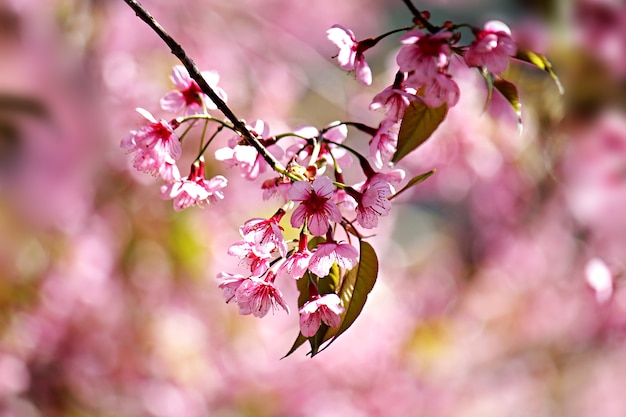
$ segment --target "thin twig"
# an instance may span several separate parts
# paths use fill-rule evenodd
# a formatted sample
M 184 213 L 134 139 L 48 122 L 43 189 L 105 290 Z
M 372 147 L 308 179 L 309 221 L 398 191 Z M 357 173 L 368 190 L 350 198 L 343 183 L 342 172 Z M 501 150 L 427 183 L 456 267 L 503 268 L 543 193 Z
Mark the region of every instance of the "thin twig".
M 429 32 L 434 33 L 438 32 L 440 29 L 429 22 L 416 7 L 412 4 L 411 0 L 402 0 L 409 9 L 414 16 L 414 17 L 418 19 L 419 21 Z
M 208 84 L 201 74 L 195 63 L 186 53 L 180 44 L 173 39 L 146 9 L 137 0 L 122 0 L 134 10 L 137 16 L 152 28 L 171 50 L 171 53 L 177 57 L 187 70 L 190 76 L 198 85 L 203 93 L 207 95 L 223 114 L 232 122 L 234 130 L 238 132 L 246 141 L 249 145 L 253 146 L 270 166 L 275 171 L 281 174 L 288 174 L 286 170 L 276 158 L 268 152 L 264 145 L 253 135 L 243 122 L 238 118 L 226 104 Z

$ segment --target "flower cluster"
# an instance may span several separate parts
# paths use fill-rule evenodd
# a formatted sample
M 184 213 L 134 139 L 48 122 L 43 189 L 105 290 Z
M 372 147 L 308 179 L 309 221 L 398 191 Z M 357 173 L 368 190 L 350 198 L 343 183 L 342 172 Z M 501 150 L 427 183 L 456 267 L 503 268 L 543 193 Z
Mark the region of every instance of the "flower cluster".
M 507 26 L 500 22 L 488 22 L 483 29 L 473 28 L 475 38 L 469 45 L 461 46 L 459 27 L 448 23 L 439 28 L 429 23 L 424 14 L 417 14 L 411 26 L 359 41 L 351 30 L 339 25 L 330 28 L 326 35 L 340 48 L 336 59 L 342 69 L 354 72 L 358 81 L 366 86 L 372 84 L 372 73 L 363 54 L 389 35 L 404 31 L 399 40 L 402 45 L 396 58 L 398 69 L 393 82 L 373 98 L 370 110 L 384 110 L 385 118 L 375 127 L 352 121 L 336 121 L 320 129 L 306 125 L 281 134 L 272 134 L 267 123 L 259 119 L 250 125 L 236 117 L 226 104 L 226 93 L 218 87 L 219 75 L 214 71 L 199 73 L 191 66 L 175 66 L 170 77 L 176 90 L 168 92 L 160 101 L 163 110 L 183 114 L 169 121 L 158 120 L 145 110 L 138 110 L 148 121 L 122 141 L 121 146 L 134 155 L 133 165 L 137 170 L 157 176 L 163 181 L 161 197 L 172 200 L 176 211 L 195 205 L 211 204 L 223 200 L 227 179 L 221 174 L 207 180 L 205 173 L 205 154 L 222 132 L 230 132 L 225 144 L 214 151 L 214 158 L 229 168 L 236 168 L 242 177 L 251 182 L 264 178 L 260 185 L 263 199 L 278 197 L 277 210 L 271 218 L 251 218 L 240 227 L 241 239 L 227 249 L 228 254 L 238 258 L 246 274 L 219 273 L 218 280 L 226 301 L 236 303 L 241 314 L 263 317 L 271 310 L 291 311 L 277 283 L 295 281 L 299 291 L 300 335 L 293 348 L 308 338 L 314 355 L 319 351 L 320 344 L 338 336 L 354 319 L 344 322 L 348 305 L 360 311 L 366 298 L 361 295 L 356 303 L 352 303 L 354 293 L 369 293 L 375 281 L 378 269 L 376 255 L 364 239 L 361 231 L 377 228 L 380 218 L 389 215 L 396 192 L 395 187 L 404 180 L 404 171 L 386 169 L 388 162 L 396 162 L 417 145 L 407 144 L 402 132 L 409 108 L 444 108 L 442 121 L 448 108 L 458 104 L 460 91 L 450 70 L 451 59 L 457 54 L 469 67 L 477 67 L 493 89 L 517 49 Z M 176 164 L 181 156 L 183 139 L 192 128 L 201 126 L 200 147 L 187 176 L 182 177 Z M 345 144 L 351 127 L 369 135 L 369 155 L 365 156 Z M 343 173 L 348 168 L 357 170 L 362 182 L 346 183 Z M 283 234 L 286 216 L 298 239 L 286 240 Z M 428 172 L 410 180 L 405 189 L 428 177 Z M 218 109 L 228 118 L 222 120 L 209 114 Z M 352 245 L 358 240 L 359 249 Z M 182 133 L 175 133 L 184 126 Z

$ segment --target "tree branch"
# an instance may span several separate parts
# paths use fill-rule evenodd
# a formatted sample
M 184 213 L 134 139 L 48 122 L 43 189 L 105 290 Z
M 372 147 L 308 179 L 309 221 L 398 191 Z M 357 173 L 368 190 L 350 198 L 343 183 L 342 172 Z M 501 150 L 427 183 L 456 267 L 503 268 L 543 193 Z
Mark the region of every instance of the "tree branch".
M 147 24 L 166 44 L 170 49 L 172 54 L 176 56 L 188 71 L 190 76 L 198 85 L 203 93 L 207 95 L 224 115 L 232 122 L 234 130 L 238 132 L 246 141 L 249 145 L 253 146 L 270 166 L 275 171 L 281 174 L 288 175 L 287 171 L 275 157 L 269 153 L 263 144 L 250 131 L 246 126 L 232 111 L 208 84 L 201 74 L 195 63 L 186 53 L 180 44 L 173 39 L 146 9 L 136 0 L 123 0 L 126 4 L 134 10 L 137 16 Z
M 411 0 L 402 0 L 414 16 L 429 32 L 434 33 L 438 32 L 440 29 L 429 22 L 416 7 L 412 4 Z

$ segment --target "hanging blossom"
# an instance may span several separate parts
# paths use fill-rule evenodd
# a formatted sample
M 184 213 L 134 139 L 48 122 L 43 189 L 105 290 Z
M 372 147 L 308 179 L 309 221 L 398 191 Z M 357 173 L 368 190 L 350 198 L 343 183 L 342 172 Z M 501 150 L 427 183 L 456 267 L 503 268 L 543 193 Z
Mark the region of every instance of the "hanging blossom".
M 215 151 L 215 158 L 231 166 L 239 166 L 242 177 L 250 181 L 254 181 L 258 176 L 266 171 L 269 166 L 263 157 L 254 147 L 246 144 L 239 144 L 238 139 L 231 139 L 228 146 Z M 269 127 L 263 120 L 257 120 L 253 125 L 248 127 L 251 133 L 255 135 L 271 154 L 278 159 L 282 158 L 284 151 L 277 145 L 271 142 L 269 132 Z
M 308 229 L 313 235 L 320 236 L 325 235 L 330 226 L 330 222 L 340 222 L 342 217 L 338 207 L 331 200 L 335 187 L 328 177 L 318 177 L 312 184 L 307 181 L 298 181 L 293 184 L 289 192 L 289 196 L 291 200 L 302 203 L 293 211 L 291 218 L 291 225 L 296 228 L 300 227 L 307 221 Z
M 416 95 L 416 91 L 414 88 L 406 87 L 402 81 L 397 85 L 392 85 L 387 87 L 373 98 L 372 102 L 369 107 L 372 110 L 385 109 L 386 115 L 386 120 L 393 122 L 397 122 L 401 120 L 410 102 L 417 99 Z
M 164 199 L 173 199 L 174 210 L 179 211 L 194 205 L 200 205 L 214 203 L 224 198 L 223 190 L 227 185 L 227 179 L 220 175 L 214 177 L 209 180 L 205 179 L 205 163 L 202 157 L 192 164 L 190 174 L 186 177 L 173 179 L 173 181 L 161 187 L 161 197 Z
M 271 260 L 273 259 L 271 252 L 265 247 L 257 245 L 251 242 L 244 240 L 242 240 L 235 243 L 230 246 L 227 253 L 240 259 L 242 263 L 249 267 L 250 271 L 253 275 L 261 275 L 269 269 Z
M 377 227 L 378 223 L 378 217 L 387 216 L 391 210 L 391 203 L 388 199 L 394 192 L 390 182 L 385 174 L 377 174 L 369 178 L 364 185 L 358 199 L 358 204 L 356 210 L 357 215 L 356 220 L 363 227 L 369 229 Z
M 349 167 L 352 163 L 352 157 L 346 150 L 333 144 L 336 143 L 342 143 L 347 137 L 348 130 L 345 124 L 338 124 L 338 121 L 334 121 L 325 128 L 322 138 L 328 140 L 322 142 L 319 146 L 316 161 L 309 160 L 313 154 L 315 146 L 300 138 L 297 139 L 295 144 L 289 147 L 286 151 L 286 157 L 291 158 L 297 155 L 297 161 L 304 165 L 314 165 L 319 167 L 319 173 L 323 172 L 325 165 L 332 165 L 336 162 L 341 168 Z M 320 133 L 315 127 L 309 126 L 302 126 L 294 130 L 294 134 L 316 141 L 319 139 Z
M 341 320 L 341 314 L 345 311 L 341 304 L 341 300 L 335 293 L 320 295 L 318 294 L 314 296 L 300 308 L 300 329 L 303 336 L 308 337 L 314 336 L 317 332 L 322 322 L 333 328 L 339 327 Z
M 220 281 L 218 287 L 224 291 L 224 296 L 227 303 L 236 299 L 236 292 L 239 287 L 244 281 L 248 279 L 242 275 L 238 274 L 230 274 L 225 272 L 221 272 L 216 276 Z
M 389 119 L 384 119 L 375 133 L 369 143 L 369 153 L 374 162 L 374 165 L 379 169 L 383 167 L 384 163 L 390 160 L 397 150 L 398 134 L 399 129 L 398 124 Z
M 176 89 L 167 93 L 160 101 L 161 108 L 166 111 L 177 112 L 184 109 L 186 115 L 200 114 L 204 113 L 204 109 L 213 110 L 218 108 L 201 90 L 198 84 L 190 76 L 186 68 L 180 64 L 173 67 L 170 78 Z M 200 73 L 207 83 L 225 103 L 227 100 L 227 96 L 224 90 L 217 86 L 220 77 L 216 71 L 205 71 Z
M 458 103 L 460 96 L 460 89 L 456 82 L 452 79 L 451 75 L 443 72 L 439 72 L 430 83 L 426 85 L 424 90 L 423 101 L 427 106 L 434 107 L 439 107 L 445 103 L 448 107 L 452 107 Z
M 270 308 L 274 311 L 280 307 L 289 314 L 289 308 L 283 297 L 282 292 L 274 285 L 275 273 L 269 271 L 264 278 L 252 276 L 242 282 L 235 291 L 235 299 L 238 305 L 240 314 L 244 315 L 248 315 L 252 314 L 256 317 L 262 318 L 269 312 Z
M 298 246 L 298 250 L 293 252 L 280 266 L 278 272 L 289 276 L 295 279 L 299 279 L 303 277 L 308 268 L 312 254 L 307 247 L 308 240 L 306 234 L 301 234 Z
M 485 23 L 482 31 L 476 33 L 476 38 L 464 53 L 464 57 L 468 66 L 484 67 L 493 74 L 498 74 L 506 70 L 510 57 L 515 55 L 517 51 L 517 47 L 511 36 L 511 32 L 508 26 L 502 22 L 493 20 Z
M 337 61 L 341 69 L 348 71 L 354 71 L 357 81 L 364 85 L 371 85 L 372 81 L 372 72 L 364 57 L 363 53 L 373 45 L 370 39 L 362 42 L 358 42 L 354 34 L 351 30 L 337 24 L 327 30 L 328 39 L 332 42 L 339 48 L 339 52 L 337 56 Z
M 358 262 L 358 251 L 351 245 L 347 243 L 339 243 L 332 241 L 330 242 L 322 243 L 318 245 L 309 262 L 309 270 L 320 277 L 326 277 L 329 273 L 332 266 L 335 262 L 340 267 L 347 269 L 352 269 Z
M 425 84 L 430 83 L 440 71 L 448 67 L 450 59 L 451 53 L 449 42 L 453 34 L 448 31 L 442 31 L 432 35 L 426 34 L 420 30 L 412 30 L 400 38 L 401 42 L 405 45 L 400 50 L 396 58 L 400 71 L 410 73 L 405 83 L 411 87 L 418 88 Z
M 287 252 L 287 245 L 283 236 L 282 228 L 279 224 L 286 211 L 279 209 L 277 213 L 268 219 L 260 218 L 254 218 L 247 221 L 240 228 L 240 232 L 245 241 L 252 243 L 263 248 L 267 252 L 271 253 L 272 251 L 277 250 L 281 256 L 285 256 Z
M 170 169 L 172 164 L 181 157 L 182 148 L 179 140 L 174 131 L 178 126 L 177 121 L 168 122 L 161 120 L 157 121 L 152 114 L 146 110 L 138 107 L 137 110 L 149 123 L 136 130 L 131 131 L 130 135 L 121 140 L 120 146 L 125 149 L 130 153 L 135 153 L 133 164 L 134 168 L 139 171 L 148 173 L 152 175 L 159 175 L 167 177 L 170 174 L 174 175 Z

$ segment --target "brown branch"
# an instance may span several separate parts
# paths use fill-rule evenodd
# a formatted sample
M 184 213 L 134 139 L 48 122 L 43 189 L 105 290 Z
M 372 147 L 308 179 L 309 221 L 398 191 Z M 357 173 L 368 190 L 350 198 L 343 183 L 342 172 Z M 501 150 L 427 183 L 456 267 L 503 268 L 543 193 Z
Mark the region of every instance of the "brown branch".
M 195 63 L 186 53 L 180 44 L 174 40 L 145 8 L 137 0 L 122 0 L 135 11 L 136 15 L 148 25 L 166 44 L 170 49 L 172 54 L 176 56 L 188 71 L 190 76 L 198 85 L 203 93 L 207 95 L 224 115 L 228 118 L 233 125 L 234 130 L 238 132 L 246 141 L 249 145 L 253 146 L 270 166 L 275 171 L 282 174 L 287 174 L 286 170 L 276 158 L 268 152 L 264 145 L 253 135 L 243 122 L 238 118 L 226 104 L 208 84 L 201 74 Z
M 416 7 L 412 4 L 411 0 L 402 0 L 417 20 L 431 33 L 437 33 L 440 29 L 429 22 Z

